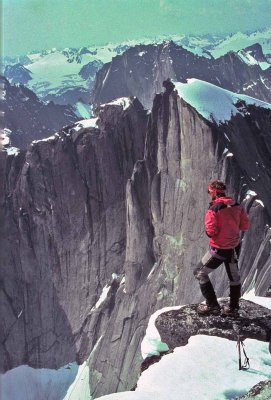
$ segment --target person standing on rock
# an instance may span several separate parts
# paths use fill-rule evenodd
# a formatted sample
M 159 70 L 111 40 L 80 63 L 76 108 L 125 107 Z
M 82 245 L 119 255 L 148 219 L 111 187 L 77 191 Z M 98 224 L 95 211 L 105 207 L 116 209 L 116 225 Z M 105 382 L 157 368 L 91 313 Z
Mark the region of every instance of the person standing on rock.
M 225 196 L 226 186 L 222 181 L 215 180 L 208 185 L 208 192 L 212 200 L 205 216 L 205 226 L 206 234 L 210 237 L 209 246 L 209 250 L 204 256 L 194 271 L 195 277 L 199 280 L 201 292 L 206 300 L 206 304 L 200 304 L 197 310 L 200 315 L 219 314 L 221 310 L 212 284 L 208 276 L 223 263 L 225 265 L 230 284 L 230 300 L 229 305 L 224 307 L 223 313 L 227 315 L 233 315 L 238 313 L 239 305 L 239 300 L 241 296 L 241 282 L 238 267 L 238 258 L 240 251 L 240 231 L 246 231 L 249 227 L 249 220 L 246 211 L 237 203 L 232 198 Z

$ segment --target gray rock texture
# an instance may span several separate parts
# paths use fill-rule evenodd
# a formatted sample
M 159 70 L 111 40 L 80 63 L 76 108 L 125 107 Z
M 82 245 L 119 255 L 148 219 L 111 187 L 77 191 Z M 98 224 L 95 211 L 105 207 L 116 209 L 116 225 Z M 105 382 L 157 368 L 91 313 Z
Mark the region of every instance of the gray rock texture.
M 270 90 L 271 86 L 271 65 L 267 70 L 262 70 L 259 65 L 247 65 L 236 52 L 230 52 L 216 59 L 198 56 L 172 42 L 165 42 L 157 45 L 138 45 L 113 58 L 112 62 L 105 64 L 97 73 L 91 97 L 91 102 L 96 105 L 110 101 L 115 98 L 125 96 L 136 96 L 146 108 L 151 109 L 155 94 L 161 92 L 163 88 L 163 81 L 169 78 L 177 81 L 184 82 L 189 78 L 195 78 L 212 83 L 223 88 L 271 102 Z M 261 46 L 259 45 L 251 50 L 260 58 Z
M 271 380 L 266 380 L 268 381 L 262 381 L 260 382 L 256 385 L 245 395 L 241 397 L 239 397 L 235 400 L 270 400 L 271 396 Z
M 50 136 L 66 125 L 73 123 L 78 119 L 71 106 L 56 105 L 52 101 L 47 104 L 43 102 L 29 89 L 22 85 L 11 85 L 7 79 L 0 77 L 0 82 L 5 91 L 5 97 L 1 98 L 1 109 L 5 114 L 5 127 L 11 131 L 10 138 L 11 145 L 25 150 L 29 144 L 34 140 L 42 139 Z
M 68 128 L 52 139 L 33 143 L 27 153 L 22 152 L 17 156 L 9 156 L 4 152 L 0 152 L 1 162 L 0 284 L 1 308 L 1 357 L 1 371 L 26 363 L 34 367 L 58 368 L 70 361 L 86 359 L 101 333 L 114 305 L 115 291 L 119 284 L 118 277 L 123 271 L 126 237 L 125 204 L 125 188 L 136 161 L 143 157 L 144 142 L 147 117 L 140 103 L 136 99 L 131 102 L 130 108 L 124 111 L 120 106 L 107 106 L 107 114 L 111 116 L 109 124 L 104 121 L 105 112 L 100 114 L 97 128 L 82 129 L 74 132 Z M 102 312 L 98 302 L 103 289 L 111 283 L 110 289 Z M 115 112 L 119 117 L 114 120 Z
M 173 310 L 159 315 L 156 320 L 155 323 L 163 342 L 167 344 L 171 351 L 176 347 L 182 346 L 187 344 L 190 337 L 199 334 L 221 337 L 236 341 L 238 334 L 243 341 L 248 338 L 268 342 L 271 340 L 271 310 L 267 309 L 256 304 L 245 300 L 241 300 L 240 305 L 240 315 L 237 317 L 232 317 L 220 315 L 216 316 L 199 316 L 196 311 L 197 305 L 192 305 L 186 306 L 178 310 Z M 228 300 L 221 300 L 221 305 L 225 304 Z
M 166 92 L 155 97 L 151 114 L 147 115 L 136 98 L 126 111 L 120 106 L 105 105 L 98 110 L 97 127 L 79 130 L 74 126 L 64 129 L 52 140 L 33 144 L 27 153 L 21 152 L 17 157 L 0 153 L 1 191 L 0 257 L 1 311 L 1 371 L 23 363 L 38 367 L 42 366 L 56 368 L 76 359 L 79 363 L 89 358 L 91 391 L 94 398 L 108 393 L 132 389 L 140 373 L 142 360 L 140 347 L 150 315 L 157 309 L 167 306 L 192 303 L 202 300 L 197 283 L 193 276 L 193 269 L 206 251 L 208 243 L 203 224 L 205 211 L 208 206 L 207 184 L 212 178 L 226 180 L 229 195 L 245 203 L 253 224 L 244 237 L 240 263 L 244 290 L 255 287 L 257 294 L 264 296 L 270 286 L 270 219 L 271 161 L 270 110 L 240 105 L 244 112 L 221 125 L 206 120 L 167 85 Z M 218 296 L 226 296 L 229 286 L 222 266 L 212 277 Z M 257 194 L 246 197 L 247 190 L 254 190 Z M 233 153 L 233 157 L 227 157 L 226 147 Z
M 163 94 L 156 96 L 148 124 L 144 159 L 136 163 L 133 174 L 127 185 L 127 242 L 125 264 L 125 282 L 119 287 L 116 303 L 118 307 L 114 309 L 109 322 L 110 328 L 114 323 L 113 336 L 111 328 L 107 329 L 90 362 L 90 367 L 93 372 L 90 378 L 90 384 L 94 398 L 109 392 L 121 391 L 134 387 L 141 368 L 140 338 L 145 329 L 148 317 L 153 311 L 164 306 L 193 303 L 202 300 L 197 283 L 193 276 L 193 269 L 206 251 L 208 240 L 204 232 L 203 222 L 205 211 L 208 205 L 207 184 L 213 177 L 227 181 L 229 194 L 240 200 L 245 198 L 248 189 L 257 190 L 258 195 L 251 196 L 243 202 L 250 214 L 252 226 L 244 238 L 240 262 L 244 289 L 255 286 L 257 294 L 265 296 L 270 285 L 270 249 L 269 234 L 270 208 L 266 196 L 270 187 L 269 178 L 270 165 L 267 159 L 270 152 L 270 137 L 268 125 L 270 111 L 251 108 L 250 115 L 231 118 L 230 122 L 220 126 L 205 120 L 190 106 L 177 96 L 177 92 L 168 90 Z M 222 266 L 212 278 L 219 297 L 227 295 L 228 283 Z M 262 177 L 254 180 L 254 175 L 258 169 L 255 159 L 265 158 L 264 167 L 258 173 Z M 225 146 L 235 153 L 232 157 L 226 157 Z M 265 199 L 265 208 L 257 202 L 257 198 Z M 151 270 L 148 264 L 154 256 L 155 262 Z M 101 388 L 108 384 L 106 392 Z M 260 179 L 266 182 L 265 186 L 260 183 Z M 257 119 L 260 118 L 257 131 Z M 262 138 L 265 142 L 260 144 Z

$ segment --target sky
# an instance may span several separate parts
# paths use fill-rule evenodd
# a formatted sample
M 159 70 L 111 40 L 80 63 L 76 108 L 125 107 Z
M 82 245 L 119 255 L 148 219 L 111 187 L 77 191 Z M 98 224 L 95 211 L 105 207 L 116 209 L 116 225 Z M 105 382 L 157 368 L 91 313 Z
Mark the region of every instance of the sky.
M 109 42 L 117 43 L 122 41 L 162 35 L 185 34 L 206 34 L 210 33 L 225 34 L 263 29 L 268 27 L 271 13 L 271 0 L 131 0 L 2 0 L 2 51 L 4 55 L 22 55 L 32 51 L 53 48 L 76 47 L 105 44 Z

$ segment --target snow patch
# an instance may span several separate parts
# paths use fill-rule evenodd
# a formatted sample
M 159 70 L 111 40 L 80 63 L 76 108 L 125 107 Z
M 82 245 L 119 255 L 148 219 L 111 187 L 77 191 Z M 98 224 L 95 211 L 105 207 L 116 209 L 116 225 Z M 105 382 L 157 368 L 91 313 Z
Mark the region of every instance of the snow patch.
M 255 293 L 255 288 L 254 288 L 249 291 L 245 293 L 242 297 L 243 299 L 251 301 L 256 304 L 260 305 L 269 309 L 271 309 L 271 298 L 269 297 L 256 296 Z
M 257 199 L 256 200 L 257 204 L 258 202 L 263 208 L 264 206 L 264 204 L 261 200 Z
M 271 109 L 271 104 L 259 100 L 252 97 L 235 93 L 225 89 L 223 89 L 207 82 L 192 78 L 187 80 L 187 83 L 183 83 L 174 81 L 175 87 L 180 97 L 182 98 L 199 112 L 204 118 L 219 124 L 230 120 L 232 116 L 239 114 L 237 113 L 244 115 L 244 112 L 236 107 L 236 103 L 241 101 L 246 103 L 248 105 L 254 105 L 258 107 L 262 107 L 267 109 Z
M 76 131 L 80 131 L 83 127 L 83 129 L 94 128 L 98 128 L 97 122 L 98 118 L 98 117 L 94 118 L 93 118 L 81 120 L 76 123 L 76 127 L 71 129 Z
M 90 108 L 89 104 L 86 104 L 82 102 L 78 101 L 75 106 L 76 108 L 76 114 L 80 117 L 86 119 L 90 119 L 91 115 Z
M 49 369 L 35 369 L 25 365 L 20 366 L 11 370 L 0 376 L 1 388 L 1 398 L 12 400 L 35 400 L 41 398 L 61 398 L 63 399 L 66 394 L 68 389 L 76 378 L 80 368 L 76 363 L 71 363 L 57 370 Z M 78 397 L 77 399 L 83 400 L 83 397 Z
M 106 285 L 103 289 L 99 299 L 95 305 L 91 310 L 92 311 L 96 310 L 106 299 L 109 291 L 111 287 L 110 285 Z
M 4 146 L 6 146 L 10 144 L 10 139 L 9 137 L 12 132 L 8 129 L 5 128 L 2 132 L 1 130 L 1 134 L 2 144 Z
M 246 193 L 247 196 L 254 196 L 258 194 L 254 191 L 250 190 L 249 189 Z
M 127 110 L 131 105 L 132 103 L 130 98 L 128 97 L 120 97 L 122 98 L 118 98 L 108 103 L 103 104 L 99 107 L 103 107 L 107 105 L 121 106 L 124 109 L 122 110 Z
M 238 354 L 235 341 L 213 336 L 197 335 L 191 337 L 187 345 L 175 348 L 173 353 L 166 355 L 157 363 L 152 365 L 140 376 L 135 392 L 124 392 L 100 397 L 99 400 L 147 400 L 151 399 L 160 400 L 175 400 L 181 398 L 187 400 L 208 400 L 213 399 L 226 400 L 235 398 L 248 392 L 252 386 L 263 380 L 270 379 L 271 375 L 270 364 L 270 356 L 267 343 L 247 338 L 244 342 L 246 352 L 250 359 L 250 371 L 243 370 L 239 371 L 238 360 Z M 267 299 L 271 308 L 271 298 Z M 206 360 L 208 360 L 208 368 L 206 368 Z M 224 379 L 217 379 L 221 377 Z
M 33 142 L 30 144 L 35 144 L 43 142 L 48 143 L 53 142 L 58 138 L 60 137 L 58 133 L 55 133 L 55 134 L 47 138 L 42 139 L 38 140 L 31 141 Z
M 264 342 L 260 342 L 256 340 L 248 339 L 244 341 L 246 352 L 250 358 L 251 374 L 246 371 L 239 371 L 238 364 L 238 355 L 236 347 L 236 342 L 221 338 L 201 335 L 197 335 L 190 338 L 188 345 L 176 348 L 172 354 L 166 355 L 157 363 L 149 367 L 141 376 L 138 382 L 136 392 L 153 392 L 153 399 L 158 393 L 164 400 L 174 400 L 178 399 L 181 392 L 185 400 L 199 399 L 204 400 L 216 399 L 223 400 L 236 397 L 241 394 L 245 394 L 249 389 L 260 381 L 271 377 L 270 362 L 270 356 L 268 353 L 268 344 Z M 208 360 L 208 368 L 206 368 L 206 360 Z M 218 379 L 218 377 L 223 377 L 223 379 Z
M 237 53 L 240 59 L 248 65 L 254 66 L 252 65 L 257 65 L 263 70 L 265 70 L 271 67 L 271 64 L 265 61 L 257 61 L 250 53 L 250 51 L 247 52 L 243 50 L 242 50 Z
M 143 359 L 154 355 L 158 355 L 162 352 L 169 350 L 167 344 L 162 342 L 160 335 L 155 325 L 155 321 L 159 315 L 165 312 L 173 310 L 178 310 L 183 306 L 177 306 L 175 307 L 166 307 L 157 311 L 151 315 L 146 332 L 145 336 L 142 341 L 141 346 L 141 352 Z
M 246 51 L 242 50 L 238 52 L 237 51 L 238 56 L 242 61 L 248 65 L 257 65 L 258 63 L 255 59 L 249 52 L 244 52 Z
M 16 156 L 20 153 L 20 149 L 15 147 L 9 147 L 5 149 L 8 155 L 12 155 Z

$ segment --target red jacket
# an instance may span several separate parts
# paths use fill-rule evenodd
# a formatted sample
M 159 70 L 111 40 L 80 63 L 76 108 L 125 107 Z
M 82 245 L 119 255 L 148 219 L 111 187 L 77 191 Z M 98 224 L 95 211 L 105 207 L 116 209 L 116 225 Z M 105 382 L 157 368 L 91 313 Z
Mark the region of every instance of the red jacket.
M 246 231 L 249 227 L 249 221 L 248 216 L 244 209 L 230 197 L 220 197 L 210 203 L 210 206 L 205 216 L 205 226 L 206 232 L 210 239 L 209 244 L 215 247 L 225 249 L 235 248 L 240 243 L 240 231 Z

